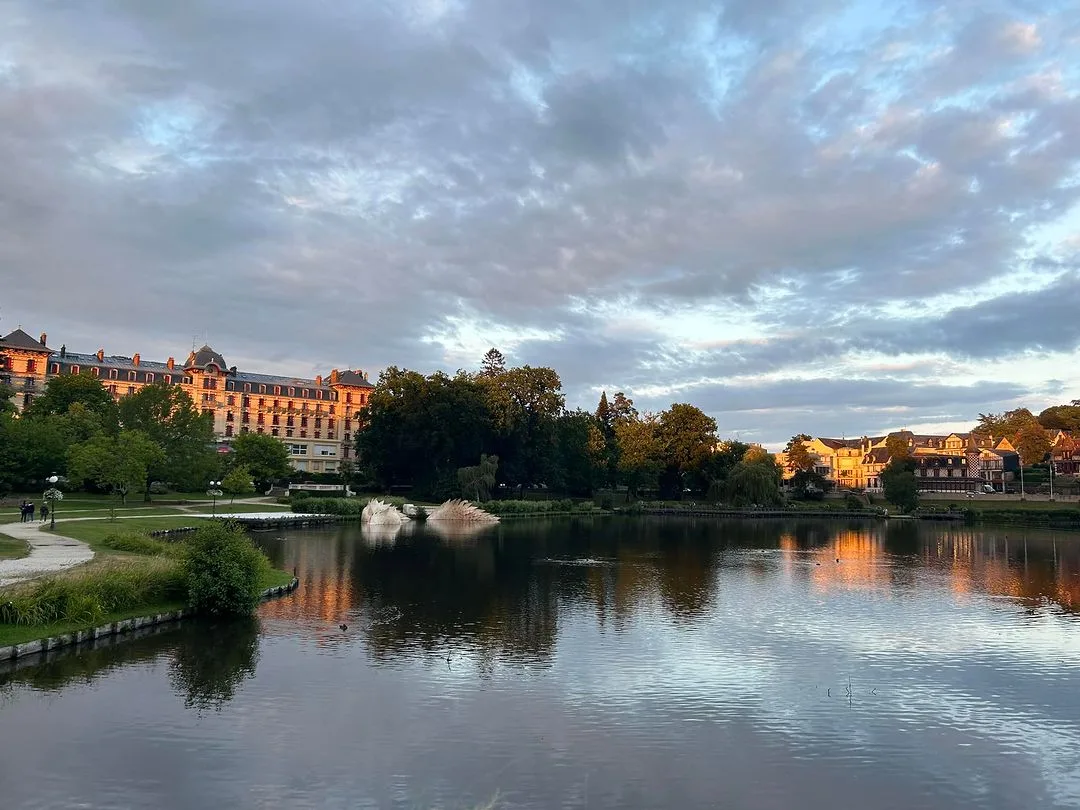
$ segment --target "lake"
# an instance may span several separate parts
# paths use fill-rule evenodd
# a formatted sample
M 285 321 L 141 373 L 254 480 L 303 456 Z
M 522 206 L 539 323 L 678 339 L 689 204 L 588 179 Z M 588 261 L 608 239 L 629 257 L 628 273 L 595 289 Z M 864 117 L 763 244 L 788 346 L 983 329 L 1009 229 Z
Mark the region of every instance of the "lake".
M 507 523 L 470 535 L 364 533 L 356 526 L 257 537 L 269 555 L 301 580 L 297 593 L 261 606 L 257 621 L 213 625 L 191 623 L 30 666 L 0 668 L 0 807 L 14 808 L 380 808 L 462 810 L 479 807 L 781 810 L 1080 807 L 1080 536 L 1011 528 L 995 529 L 909 522 L 745 521 L 663 518 L 595 518 Z

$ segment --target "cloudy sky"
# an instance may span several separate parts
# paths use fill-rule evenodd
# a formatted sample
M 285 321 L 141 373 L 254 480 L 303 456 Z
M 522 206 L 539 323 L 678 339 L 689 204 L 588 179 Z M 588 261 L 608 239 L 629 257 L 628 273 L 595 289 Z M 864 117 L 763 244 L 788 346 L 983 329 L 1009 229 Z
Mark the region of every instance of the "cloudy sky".
M 717 417 L 722 435 L 776 444 L 795 432 L 849 436 L 896 427 L 931 429 L 967 425 L 980 412 L 1024 404 L 1035 409 L 1080 396 L 1080 13 L 1075 0 L 869 0 L 401 0 L 184 0 L 0 0 L 0 330 L 47 331 L 54 346 L 165 359 L 206 340 L 241 368 L 312 375 L 334 367 L 474 368 L 491 344 L 515 363 L 554 365 L 562 375 L 571 405 L 593 406 L 601 389 L 625 390 L 644 408 L 691 401 Z

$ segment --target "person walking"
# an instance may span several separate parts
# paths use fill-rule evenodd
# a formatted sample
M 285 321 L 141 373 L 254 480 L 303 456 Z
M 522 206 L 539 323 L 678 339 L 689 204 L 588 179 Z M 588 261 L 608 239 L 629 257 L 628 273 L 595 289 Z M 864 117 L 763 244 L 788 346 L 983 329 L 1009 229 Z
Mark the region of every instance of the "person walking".
M 36 505 L 32 502 L 28 502 L 27 506 L 28 516 L 28 522 L 33 522 L 35 513 Z
M 40 518 L 41 522 L 45 522 L 47 520 L 49 512 L 49 507 L 47 503 L 43 503 L 40 510 Z
M 24 499 L 20 504 L 20 510 L 21 522 L 27 522 L 28 511 L 27 506 L 27 501 Z

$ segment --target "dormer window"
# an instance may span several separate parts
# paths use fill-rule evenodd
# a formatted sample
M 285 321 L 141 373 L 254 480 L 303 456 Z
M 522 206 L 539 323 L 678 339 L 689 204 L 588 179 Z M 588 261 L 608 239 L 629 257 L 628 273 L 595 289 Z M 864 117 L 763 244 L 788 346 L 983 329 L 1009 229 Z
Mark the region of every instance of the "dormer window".
M 114 380 L 118 378 L 118 370 L 116 369 L 110 369 L 109 372 L 109 379 L 114 379 Z

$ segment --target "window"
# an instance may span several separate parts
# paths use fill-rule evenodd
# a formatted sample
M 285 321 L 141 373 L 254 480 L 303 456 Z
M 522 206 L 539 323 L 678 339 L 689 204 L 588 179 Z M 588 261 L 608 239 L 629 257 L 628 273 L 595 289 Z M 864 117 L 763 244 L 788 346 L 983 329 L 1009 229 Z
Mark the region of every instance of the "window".
M 293 427 L 295 423 L 295 417 L 291 416 L 287 416 L 287 426 L 289 427 Z
M 265 423 L 264 420 L 264 415 L 261 411 L 257 415 L 257 424 L 262 425 Z
M 32 359 L 26 361 L 26 367 L 27 373 L 34 373 L 36 369 L 36 361 Z
M 249 383 L 245 383 L 243 387 L 243 391 L 246 393 L 250 393 L 251 389 L 251 384 Z
M 309 389 L 303 389 L 302 392 L 302 397 L 305 398 L 309 398 Z
M 302 416 L 300 420 L 300 426 L 303 427 L 307 427 L 308 423 L 308 419 L 306 416 Z
M 260 425 L 260 426 L 257 427 L 257 431 L 260 435 L 265 433 L 265 431 L 264 427 Z
M 101 369 L 99 367 L 95 367 L 90 370 L 94 377 L 99 377 Z M 29 366 L 28 362 L 28 372 L 33 370 Z
M 233 422 L 234 420 L 234 414 L 231 410 L 226 413 L 226 422 Z
M 280 423 L 280 419 L 279 415 L 275 414 L 272 417 L 272 424 L 275 425 L 279 425 Z
M 321 430 L 315 430 L 314 433 L 314 438 L 318 439 L 322 438 L 322 435 Z
M 324 394 L 323 390 L 319 389 L 316 392 L 317 399 L 321 400 L 322 399 Z
M 243 397 L 242 398 L 242 406 L 247 409 L 250 405 L 250 397 L 245 396 Z
M 51 366 L 51 373 L 54 374 L 58 374 L 60 369 L 60 367 L 58 363 L 53 363 Z
M 316 417 L 314 423 L 314 427 L 318 429 L 321 429 L 322 425 L 322 419 L 318 417 Z
M 278 399 L 274 399 L 273 402 L 273 408 L 275 409 L 279 409 L 280 407 L 280 402 Z
M 80 373 L 80 367 L 76 365 L 74 365 L 70 367 L 70 373 L 76 375 Z
M 147 372 L 144 377 L 145 382 L 152 384 L 155 380 L 155 374 Z
M 300 438 L 307 438 L 307 431 L 301 428 L 300 433 Z
M 260 384 L 259 387 L 259 392 L 260 394 L 264 394 L 267 392 L 267 388 L 265 384 Z
M 235 382 L 230 380 L 226 382 L 226 390 L 231 391 L 235 390 Z
M 118 378 L 118 369 L 110 369 L 108 375 L 109 379 L 114 379 L 114 380 Z
M 165 375 L 165 383 L 167 384 L 171 384 L 172 382 L 172 376 L 170 375 Z
M 315 445 L 313 449 L 313 454 L 316 455 L 325 457 L 329 456 L 333 457 L 337 457 L 337 448 L 333 445 Z
M 289 386 L 288 391 L 288 396 L 290 397 L 294 397 L 295 395 L 295 388 Z M 291 402 L 290 405 L 291 407 Z
M 286 428 L 286 436 L 291 438 L 292 437 L 294 432 L 292 428 Z
M 347 393 L 346 396 L 346 403 L 350 403 L 351 404 L 353 400 L 352 395 L 352 393 Z
M 189 375 L 185 375 L 182 380 L 183 384 L 190 385 L 192 384 L 192 377 Z
M 241 416 L 241 420 L 242 424 L 247 425 L 250 421 L 250 416 L 247 411 L 243 411 Z
M 258 401 L 258 407 L 261 409 L 265 407 L 265 399 L 263 398 L 259 398 Z
M 289 444 L 287 446 L 291 455 L 296 455 L 298 456 L 307 454 L 307 445 L 301 444 Z
M 117 386 L 115 385 L 110 385 L 108 391 L 109 389 L 109 393 L 113 395 L 114 397 L 117 396 Z
M 279 428 L 275 427 L 273 427 L 271 431 L 271 433 L 274 437 L 278 437 L 279 435 Z
M 233 395 L 229 395 L 226 399 L 227 405 L 232 406 L 235 404 L 235 398 Z
M 273 391 L 274 395 L 276 396 L 280 396 L 281 394 L 281 386 L 274 386 Z
M 233 437 L 233 424 L 226 424 L 225 435 L 227 437 Z

